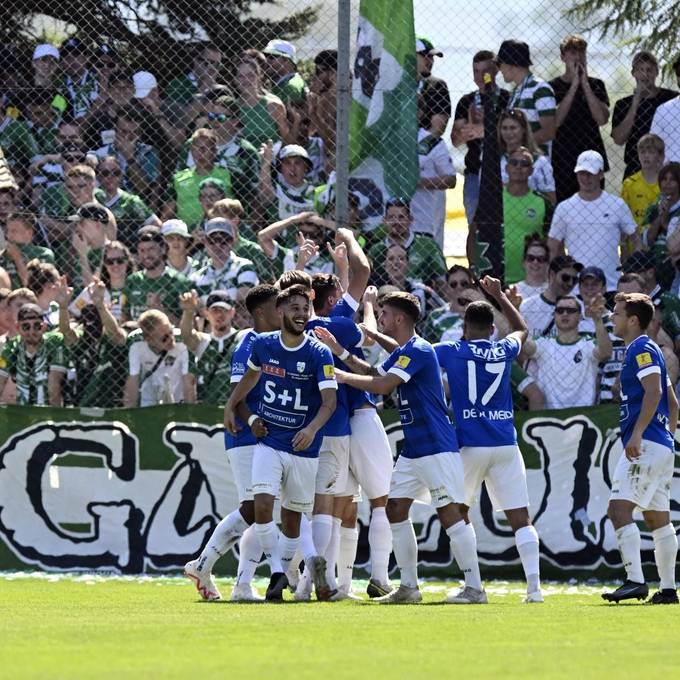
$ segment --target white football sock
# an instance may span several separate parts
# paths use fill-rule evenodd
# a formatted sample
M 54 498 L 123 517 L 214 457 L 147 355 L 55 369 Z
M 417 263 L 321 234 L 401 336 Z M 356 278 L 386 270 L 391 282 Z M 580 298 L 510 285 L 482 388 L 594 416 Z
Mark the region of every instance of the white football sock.
M 266 524 L 254 524 L 265 557 L 269 563 L 271 574 L 284 571 L 282 567 L 279 546 L 279 532 L 276 525 L 273 521 Z
M 332 515 L 324 514 L 313 515 L 311 523 L 313 541 L 316 548 L 316 554 L 325 557 L 331 538 L 333 523 L 333 519 Z
M 522 527 L 515 532 L 515 541 L 524 571 L 527 582 L 527 588 L 528 592 L 534 592 L 540 589 L 539 547 L 539 539 L 537 531 L 533 525 Z
M 198 570 L 206 572 L 211 572 L 214 565 L 220 557 L 227 553 L 232 546 L 246 530 L 249 526 L 237 508 L 219 522 L 212 534 L 198 559 Z
M 279 535 L 279 547 L 282 570 L 284 572 L 288 571 L 294 558 L 299 542 L 299 537 L 290 538 L 281 532 Z
M 338 580 L 338 588 L 348 592 L 351 587 L 353 568 L 356 555 L 358 540 L 358 531 L 356 527 L 352 528 L 340 527 L 340 542 L 339 555 L 337 564 Z
M 652 532 L 655 548 L 654 552 L 656 564 L 660 580 L 660 589 L 675 589 L 675 567 L 678 550 L 678 539 L 672 524 L 668 524 Z
M 616 530 L 616 536 L 619 549 L 628 580 L 638 583 L 644 583 L 645 581 L 641 564 L 641 539 L 639 529 L 635 523 L 631 523 Z
M 341 519 L 333 516 L 333 521 L 331 537 L 326 554 L 327 568 L 326 575 L 327 581 L 332 590 L 337 589 L 336 574 L 336 565 L 339 556 L 340 542 Z
M 391 523 L 391 528 L 395 558 L 400 571 L 400 577 L 401 585 L 414 588 L 418 588 L 417 565 L 417 542 L 413 526 L 411 519 L 397 523 Z
M 250 584 L 254 576 L 256 569 L 259 564 L 262 553 L 262 549 L 258 535 L 254 526 L 250 526 L 242 535 L 239 545 L 239 561 L 236 585 L 246 585 Z
M 317 555 L 316 549 L 313 538 L 312 526 L 306 515 L 302 514 L 301 517 L 300 527 L 299 548 L 305 562 Z
M 392 533 L 389 522 L 386 515 L 386 511 L 384 507 L 378 507 L 373 509 L 370 521 L 368 535 L 368 540 L 370 548 L 371 572 L 371 578 L 383 584 L 388 583 L 388 570 L 390 554 L 392 551 Z
M 446 532 L 450 539 L 452 551 L 457 564 L 463 573 L 465 581 L 465 585 L 476 589 L 481 590 L 482 586 L 477 553 L 476 536 L 472 524 L 466 524 L 464 520 L 460 521 L 448 528 Z

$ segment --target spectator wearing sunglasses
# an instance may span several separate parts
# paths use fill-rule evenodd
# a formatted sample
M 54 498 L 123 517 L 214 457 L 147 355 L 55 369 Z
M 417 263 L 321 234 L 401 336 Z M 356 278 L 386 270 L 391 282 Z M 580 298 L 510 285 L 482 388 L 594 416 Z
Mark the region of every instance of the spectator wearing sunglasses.
M 583 265 L 569 256 L 557 256 L 550 261 L 548 277 L 548 286 L 543 292 L 523 300 L 519 309 L 527 324 L 531 337 L 554 336 L 556 332 L 554 321 L 554 308 L 558 298 L 570 294 L 578 280 L 578 275 L 583 269 Z
M 90 51 L 83 41 L 74 37 L 70 37 L 60 46 L 61 68 L 64 74 L 64 93 L 69 103 L 69 112 L 72 118 L 80 119 L 86 116 L 99 93 L 99 82 L 96 74 L 90 67 Z
M 574 295 L 565 295 L 557 298 L 554 310 L 554 323 L 556 331 L 555 337 L 547 336 L 527 339 L 522 353 L 535 361 L 537 382 L 545 397 L 546 409 L 570 408 L 580 406 L 590 406 L 596 403 L 598 380 L 598 364 L 609 359 L 612 353 L 612 343 L 603 321 L 605 307 L 603 298 L 598 298 L 586 308 L 586 314 L 595 324 L 595 336 L 579 333 L 582 310 L 579 300 Z
M 422 332 L 422 337 L 431 343 L 443 341 L 444 339 L 453 341 L 461 338 L 463 333 L 463 324 L 465 307 L 473 300 L 465 296 L 474 286 L 471 270 L 459 265 L 453 265 L 448 271 L 446 277 L 446 283 L 443 289 L 444 296 L 447 304 L 431 311 L 425 319 Z
M 116 156 L 109 155 L 102 158 L 99 163 L 96 173 L 99 187 L 95 192 L 96 199 L 113 213 L 117 224 L 117 238 L 130 248 L 135 245 L 137 232 L 142 226 L 153 225 L 158 226 L 162 223 L 140 196 L 121 189 L 121 183 L 123 174 L 120 162 Z
M 215 290 L 225 290 L 233 301 L 244 301 L 249 289 L 260 283 L 252 261 L 235 255 L 232 251 L 236 235 L 233 225 L 224 218 L 217 217 L 209 219 L 205 224 L 205 246 L 209 259 L 208 264 L 189 278 L 204 303 L 209 294 Z
M 21 405 L 63 406 L 62 385 L 67 372 L 68 358 L 62 335 L 57 332 L 48 332 L 40 306 L 28 302 L 19 308 L 17 318 L 18 335 L 8 341 L 0 355 L 0 394 L 4 389 L 7 382 L 10 377 L 16 383 L 16 403 Z
M 597 262 L 604 272 L 607 279 L 607 291 L 615 291 L 618 277 L 617 271 L 620 266 L 619 246 L 626 247 L 626 236 L 633 251 L 639 249 L 640 241 L 635 220 L 629 208 L 621 198 L 605 192 L 600 186 L 604 175 L 604 160 L 601 154 L 593 150 L 580 153 L 574 170 L 580 190 L 570 198 L 558 204 L 553 215 L 548 241 L 552 257 L 562 254 L 567 250 L 572 257 L 584 261 Z
M 525 238 L 525 242 L 522 262 L 526 277 L 514 284 L 517 292 L 524 300 L 544 292 L 548 286 L 548 271 L 550 259 L 547 243 L 539 234 L 534 234 Z
M 552 206 L 548 200 L 529 188 L 528 179 L 533 171 L 533 157 L 528 148 L 520 147 L 511 153 L 507 160 L 508 181 L 503 190 L 503 224 L 504 246 L 505 280 L 507 284 L 513 284 L 522 279 L 522 252 L 526 237 L 536 233 L 543 234 L 548 230 L 552 213 Z
M 215 132 L 217 154 L 215 164 L 226 169 L 230 172 L 234 196 L 246 206 L 251 206 L 257 199 L 257 186 L 259 178 L 260 159 L 257 149 L 241 135 L 238 103 L 229 95 L 222 95 L 214 99 L 209 99 L 205 105 L 205 113 L 202 118 L 206 127 Z M 195 164 L 189 141 L 185 144 L 181 168 L 193 168 Z
M 131 333 L 128 339 L 129 345 L 129 374 L 124 387 L 123 406 L 127 408 L 142 407 L 171 403 L 196 403 L 196 384 L 194 372 L 194 359 L 184 343 L 180 341 L 179 329 L 174 328 L 168 316 L 159 310 L 152 309 L 141 314 L 138 321 L 139 329 Z

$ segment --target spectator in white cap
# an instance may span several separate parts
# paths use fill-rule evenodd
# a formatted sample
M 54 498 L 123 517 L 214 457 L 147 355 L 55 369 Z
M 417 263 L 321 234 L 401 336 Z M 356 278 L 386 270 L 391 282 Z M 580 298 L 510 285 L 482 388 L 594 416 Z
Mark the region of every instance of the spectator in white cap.
M 573 196 L 559 203 L 555 210 L 548 236 L 551 258 L 565 253 L 565 249 L 575 259 L 587 262 L 596 262 L 606 275 L 606 291 L 615 291 L 618 278 L 617 270 L 620 266 L 619 247 L 628 236 L 633 250 L 638 250 L 640 243 L 635 221 L 630 209 L 621 198 L 605 192 L 602 188 L 604 173 L 604 160 L 601 154 L 593 150 L 588 150 L 579 154 L 575 168 L 579 189 Z
M 267 60 L 267 73 L 271 79 L 273 84 L 271 92 L 277 96 L 286 104 L 304 105 L 308 91 L 307 85 L 302 77 L 297 71 L 296 47 L 286 40 L 275 39 L 270 41 L 263 51 Z
M 260 181 L 259 188 L 260 200 L 264 206 L 275 204 L 277 217 L 281 220 L 303 212 L 314 210 L 314 196 L 316 187 L 306 179 L 306 175 L 312 167 L 312 163 L 306 150 L 302 146 L 295 144 L 289 144 L 282 147 L 276 157 L 277 182 L 272 181 L 271 167 L 273 159 L 272 144 L 264 144 L 261 154 Z M 289 233 L 285 243 L 291 248 L 295 243 L 293 235 Z
M 234 228 L 230 221 L 216 216 L 205 223 L 205 244 L 207 253 L 210 259 L 207 265 L 190 277 L 199 295 L 204 301 L 211 292 L 218 289 L 225 290 L 233 301 L 243 301 L 249 290 L 259 282 L 253 262 L 247 259 L 235 255 L 232 251 L 236 233 Z
M 58 75 L 58 69 L 60 57 L 59 49 L 51 44 L 44 43 L 36 46 L 32 55 L 33 85 L 39 87 L 52 88 L 56 86 Z
M 189 257 L 189 251 L 191 244 L 191 237 L 186 223 L 179 219 L 171 219 L 164 222 L 161 226 L 161 233 L 167 245 L 166 258 L 166 262 L 169 268 L 189 278 L 193 274 L 200 269 L 201 264 L 199 260 L 194 258 Z

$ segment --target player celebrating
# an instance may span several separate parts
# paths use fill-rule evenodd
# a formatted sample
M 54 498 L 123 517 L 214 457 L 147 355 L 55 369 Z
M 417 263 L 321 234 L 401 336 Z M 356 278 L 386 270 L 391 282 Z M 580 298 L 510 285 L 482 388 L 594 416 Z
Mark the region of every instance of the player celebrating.
M 626 351 L 620 376 L 621 390 L 620 427 L 624 453 L 619 460 L 613 476 L 608 515 L 616 531 L 617 542 L 627 576 L 625 583 L 614 591 L 601 595 L 606 601 L 615 602 L 630 599 L 645 599 L 649 592 L 642 572 L 640 548 L 641 544 L 640 532 L 633 518 L 634 508 L 639 507 L 654 539 L 655 560 L 660 580 L 660 590 L 649 599 L 649 604 L 678 604 L 675 582 L 675 565 L 678 549 L 678 542 L 674 527 L 670 522 L 670 491 L 674 467 L 674 438 L 678 415 L 678 403 L 668 377 L 662 350 L 644 333 L 654 316 L 654 307 L 650 297 L 640 293 L 618 293 L 615 298 L 615 306 L 612 315 L 613 333 L 625 341 Z
M 184 574 L 194 581 L 200 596 L 207 600 L 220 600 L 221 596 L 212 575 L 212 569 L 219 558 L 227 552 L 241 536 L 238 575 L 231 597 L 232 601 L 254 601 L 262 599 L 252 590 L 251 581 L 262 553 L 260 543 L 255 531 L 251 526 L 254 520 L 254 508 L 251 476 L 253 453 L 257 435 L 263 435 L 263 422 L 256 418 L 252 430 L 244 421 L 237 419 L 237 435 L 225 432 L 225 443 L 239 498 L 239 506 L 218 524 L 198 558 L 185 565 Z M 280 326 L 275 306 L 278 290 L 271 285 L 263 284 L 250 289 L 246 297 L 245 304 L 253 319 L 254 328 L 243 333 L 232 355 L 230 383 L 237 384 L 246 372 L 246 364 L 258 334 L 275 330 Z M 256 411 L 261 395 L 258 383 L 245 400 L 251 412 Z
M 432 346 L 415 334 L 415 325 L 420 315 L 420 305 L 417 298 L 409 293 L 397 292 L 384 295 L 379 321 L 386 335 L 376 334 L 377 340 L 394 351 L 377 370 L 351 354 L 343 360 L 354 371 L 373 375 L 355 375 L 338 370 L 339 381 L 359 389 L 386 395 L 398 388 L 400 420 L 404 431 L 405 446 L 394 468 L 387 507 L 387 516 L 391 524 L 394 552 L 401 575 L 401 587 L 376 601 L 389 604 L 420 602 L 422 598 L 417 581 L 417 542 L 409 511 L 414 499 L 429 496 L 450 539 L 454 556 L 465 577 L 465 587 L 457 597 L 449 600 L 454 603 L 486 603 L 487 599 L 481 583 L 474 530 L 463 518 L 461 507 L 464 497 L 463 470 L 454 429 L 448 418 L 439 366 Z M 320 337 L 327 335 L 319 328 Z
M 474 502 L 483 481 L 497 511 L 503 510 L 515 534 L 515 540 L 527 581 L 526 603 L 543 602 L 539 576 L 539 540 L 528 514 L 528 495 L 525 466 L 517 444 L 516 432 L 513 423 L 513 408 L 510 380 L 511 366 L 527 337 L 527 327 L 522 317 L 502 291 L 500 280 L 487 276 L 480 282 L 483 289 L 497 301 L 513 332 L 500 341 L 490 341 L 494 328 L 493 307 L 486 301 L 474 301 L 465 308 L 463 340 L 436 344 L 435 349 L 439 363 L 447 375 L 465 475 L 465 502 L 468 507 Z
M 292 286 L 278 294 L 276 301 L 281 331 L 261 334 L 254 341 L 247 371 L 234 390 L 225 407 L 225 428 L 234 435 L 238 432 L 235 410 L 261 380 L 262 390 L 256 414 L 251 413 L 247 406 L 239 411 L 259 436 L 253 453 L 252 482 L 256 528 L 264 554 L 270 564 L 271 576 L 265 599 L 279 602 L 288 583 L 285 573 L 289 567 L 298 546 L 301 513 L 312 511 L 319 451 L 324 426 L 335 409 L 337 386 L 332 356 L 327 347 L 305 333 L 305 326 L 311 315 L 311 293 L 302 286 Z M 315 586 L 317 599 L 328 600 L 332 594 L 325 577 L 326 563 L 322 557 L 316 555 L 307 562 Z M 273 508 L 276 496 L 281 498 L 281 536 L 273 520 Z

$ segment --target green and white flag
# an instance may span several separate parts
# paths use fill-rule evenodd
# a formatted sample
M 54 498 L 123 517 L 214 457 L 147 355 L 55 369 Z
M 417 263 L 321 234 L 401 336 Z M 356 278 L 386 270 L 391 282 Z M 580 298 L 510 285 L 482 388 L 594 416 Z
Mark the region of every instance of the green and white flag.
M 415 38 L 412 0 L 361 0 L 356 53 L 352 84 L 352 100 L 350 112 L 350 171 L 354 187 L 358 189 L 359 177 L 368 183 L 363 193 L 373 193 L 377 188 L 381 191 L 384 199 L 397 196 L 410 198 L 415 191 L 419 176 L 417 148 L 417 92 Z M 371 191 L 370 182 L 375 185 Z

